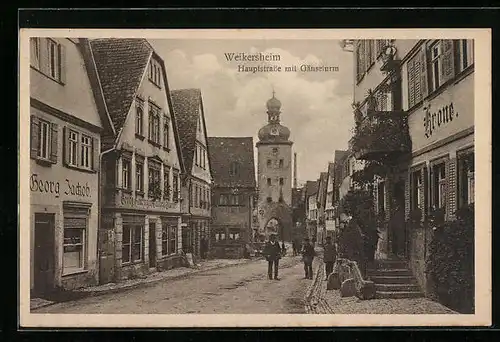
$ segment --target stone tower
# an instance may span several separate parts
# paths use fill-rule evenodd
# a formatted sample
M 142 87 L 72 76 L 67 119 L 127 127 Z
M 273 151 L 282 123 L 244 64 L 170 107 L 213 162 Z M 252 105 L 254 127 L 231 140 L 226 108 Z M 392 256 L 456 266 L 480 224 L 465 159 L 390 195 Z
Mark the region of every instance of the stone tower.
M 267 238 L 272 233 L 277 234 L 280 240 L 290 241 L 292 226 L 292 213 L 291 209 L 292 193 L 292 146 L 293 142 L 289 140 L 290 134 L 290 130 L 286 127 L 280 124 L 281 102 L 276 98 L 273 90 L 273 97 L 267 101 L 267 107 L 268 123 L 259 130 L 256 146 L 258 150 L 258 204 L 259 232 Z M 276 222 L 277 220 L 278 225 L 273 227 L 268 222 Z

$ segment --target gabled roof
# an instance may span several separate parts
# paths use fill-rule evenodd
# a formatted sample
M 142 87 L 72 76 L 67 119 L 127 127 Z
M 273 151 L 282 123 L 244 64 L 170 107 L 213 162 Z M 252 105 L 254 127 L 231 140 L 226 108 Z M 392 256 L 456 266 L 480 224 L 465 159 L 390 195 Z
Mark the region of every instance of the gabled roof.
M 102 87 L 108 110 L 116 130 L 118 133 L 122 128 L 137 90 L 141 82 L 153 50 L 149 43 L 144 39 L 138 39 L 107 38 L 103 39 L 95 39 L 91 40 L 91 46 Z
M 185 166 L 188 173 L 192 170 L 198 121 L 200 116 L 202 120 L 204 128 L 204 135 L 208 138 L 207 134 L 201 93 L 200 89 L 189 88 L 191 89 L 185 89 L 173 90 L 170 92 L 172 101 L 172 106 L 177 120 L 181 147 Z M 211 169 L 210 149 L 207 145 L 207 151 L 209 166 L 210 171 Z
M 158 60 L 162 70 L 162 74 L 164 82 L 164 88 L 168 106 L 172 114 L 171 119 L 181 172 L 185 171 L 179 140 L 177 121 L 172 108 L 165 64 L 146 39 L 138 38 L 104 38 L 100 39 L 91 39 L 90 44 L 91 50 L 104 97 L 106 106 L 115 130 L 114 143 L 118 142 L 121 133 L 131 106 L 146 72 L 150 60 L 153 56 Z
M 334 178 L 335 163 L 329 162 L 328 165 L 327 174 L 328 172 L 328 178 L 331 179 L 329 178 Z
M 255 177 L 255 170 L 253 144 L 253 137 L 209 137 L 207 141 L 209 149 L 212 168 L 212 175 L 215 187 L 250 187 L 255 188 L 256 184 Z M 239 163 L 239 172 L 235 175 L 230 175 L 231 164 L 234 162 Z
M 319 184 L 318 189 L 317 200 L 320 204 L 320 205 L 324 206 L 326 192 L 327 190 L 327 185 L 328 173 L 326 172 L 321 172 L 320 175 Z
M 317 181 L 307 181 L 306 184 L 306 197 L 317 194 L 319 182 Z

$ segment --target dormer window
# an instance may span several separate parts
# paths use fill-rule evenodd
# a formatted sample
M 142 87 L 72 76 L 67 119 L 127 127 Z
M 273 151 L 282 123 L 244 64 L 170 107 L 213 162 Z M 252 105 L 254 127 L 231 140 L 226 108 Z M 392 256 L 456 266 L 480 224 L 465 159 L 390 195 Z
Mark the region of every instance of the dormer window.
M 161 87 L 161 68 L 160 64 L 158 60 L 154 58 L 152 58 L 150 63 L 149 70 L 149 80 L 156 85 L 156 86 Z

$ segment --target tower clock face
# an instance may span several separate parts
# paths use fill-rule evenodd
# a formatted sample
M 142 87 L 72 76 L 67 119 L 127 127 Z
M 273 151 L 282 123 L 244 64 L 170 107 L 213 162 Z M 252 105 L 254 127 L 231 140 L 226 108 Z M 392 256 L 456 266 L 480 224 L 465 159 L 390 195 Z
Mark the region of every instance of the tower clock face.
M 279 133 L 278 134 L 278 129 L 276 128 L 272 128 L 271 131 L 271 135 L 278 135 Z

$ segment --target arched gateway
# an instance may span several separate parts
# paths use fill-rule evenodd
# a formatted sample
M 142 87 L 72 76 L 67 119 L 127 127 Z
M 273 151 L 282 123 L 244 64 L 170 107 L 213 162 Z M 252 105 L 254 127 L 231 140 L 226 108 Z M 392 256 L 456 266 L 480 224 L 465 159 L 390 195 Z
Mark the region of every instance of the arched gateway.
M 291 232 L 293 228 L 291 203 L 292 199 L 292 146 L 293 142 L 289 140 L 290 130 L 286 127 L 280 124 L 280 116 L 281 102 L 275 97 L 273 91 L 273 96 L 267 103 L 268 124 L 260 129 L 258 135 L 259 140 L 256 145 L 258 152 L 258 191 L 259 195 L 258 202 L 259 233 L 265 235 L 267 239 L 273 230 L 280 240 L 291 241 Z M 276 222 L 274 229 L 272 222 Z

